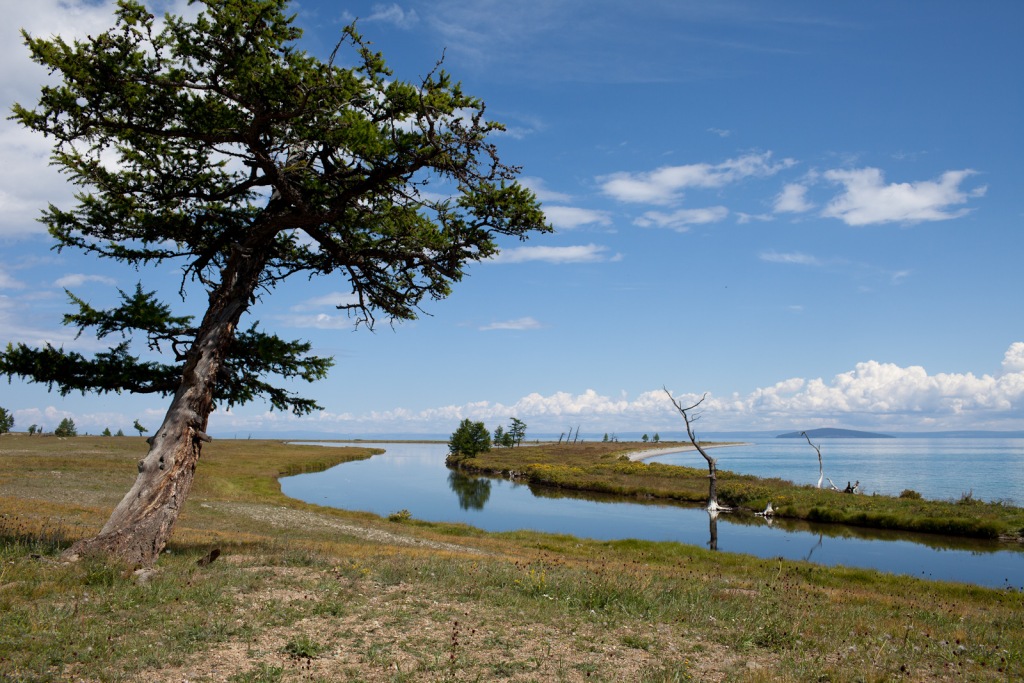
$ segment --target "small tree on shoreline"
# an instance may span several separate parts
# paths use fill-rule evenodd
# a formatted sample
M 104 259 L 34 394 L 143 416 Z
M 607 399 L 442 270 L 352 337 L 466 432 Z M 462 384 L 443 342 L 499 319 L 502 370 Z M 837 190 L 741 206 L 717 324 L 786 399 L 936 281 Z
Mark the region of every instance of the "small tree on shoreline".
M 526 430 L 526 423 L 516 418 L 511 416 L 511 424 L 506 433 L 509 436 L 516 446 L 519 446 L 525 436 Z
M 462 421 L 449 440 L 449 454 L 447 458 L 447 463 L 457 463 L 483 452 L 489 451 L 491 447 L 491 440 L 489 432 L 483 422 L 474 422 L 467 418 Z

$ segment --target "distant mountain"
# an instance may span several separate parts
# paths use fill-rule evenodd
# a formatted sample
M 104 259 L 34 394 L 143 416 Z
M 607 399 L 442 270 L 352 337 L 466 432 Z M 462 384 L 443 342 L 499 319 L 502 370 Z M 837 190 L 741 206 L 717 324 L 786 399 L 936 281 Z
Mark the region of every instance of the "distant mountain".
M 893 436 L 899 438 L 946 438 L 969 439 L 989 438 L 1004 439 L 1015 439 L 1024 438 L 1024 431 L 1001 431 L 979 430 L 961 430 L 957 431 L 921 432 L 894 432 Z
M 818 428 L 820 429 L 807 430 L 806 433 L 810 438 L 864 438 L 868 439 L 887 438 L 895 438 L 889 435 L 877 433 L 855 430 L 835 428 Z M 804 433 L 797 431 L 778 435 L 776 438 L 803 438 Z

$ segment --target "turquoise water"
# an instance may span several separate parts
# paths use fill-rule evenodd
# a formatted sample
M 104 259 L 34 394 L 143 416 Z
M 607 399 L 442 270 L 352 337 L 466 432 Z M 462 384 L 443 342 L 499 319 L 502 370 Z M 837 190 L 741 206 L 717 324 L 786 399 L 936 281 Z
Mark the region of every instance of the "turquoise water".
M 660 541 L 672 541 L 771 558 L 803 559 L 824 565 L 843 565 L 869 568 L 939 580 L 958 581 L 993 587 L 1024 589 L 1024 552 L 994 543 L 919 534 L 891 533 L 831 525 L 818 525 L 780 520 L 768 525 L 763 519 L 722 515 L 713 521 L 704 510 L 690 507 L 590 499 L 496 479 L 460 475 L 445 468 L 445 444 L 359 444 L 386 448 L 386 453 L 367 460 L 342 464 L 323 472 L 284 478 L 280 482 L 285 495 L 312 503 L 385 515 L 404 509 L 421 520 L 464 523 L 490 531 L 534 530 L 602 540 L 633 538 Z M 735 462 L 765 465 L 764 450 L 754 446 L 714 450 L 722 468 L 729 469 L 736 452 Z M 840 447 L 822 446 L 826 475 L 840 481 L 828 472 L 834 459 L 837 471 L 844 461 L 864 472 L 871 461 L 864 453 L 842 456 Z M 658 458 L 663 461 L 678 457 L 690 464 L 697 454 L 686 453 Z M 813 458 L 813 484 L 817 479 L 817 455 L 804 443 Z M 792 468 L 804 469 L 808 463 L 794 455 Z M 862 484 L 881 482 L 885 479 L 860 475 Z M 794 478 L 774 471 L 782 469 L 776 457 L 770 475 Z
M 849 482 L 861 481 L 861 492 L 897 495 L 905 489 L 913 489 L 929 499 L 957 500 L 967 493 L 985 501 L 1001 500 L 1018 505 L 1024 504 L 1024 439 L 895 438 L 891 439 L 824 439 L 813 442 L 821 448 L 824 473 L 841 489 Z M 747 445 L 715 449 L 708 452 L 718 460 L 718 468 L 765 477 L 777 477 L 801 484 L 816 484 L 820 475 L 817 455 L 804 439 L 752 439 Z M 656 457 L 651 461 L 705 467 L 703 459 L 694 451 Z

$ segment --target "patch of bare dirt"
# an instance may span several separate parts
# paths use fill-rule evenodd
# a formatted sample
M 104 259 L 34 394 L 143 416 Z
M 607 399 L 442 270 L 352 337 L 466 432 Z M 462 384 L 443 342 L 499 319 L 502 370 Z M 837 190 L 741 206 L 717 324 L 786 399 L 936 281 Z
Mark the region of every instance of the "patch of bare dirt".
M 683 627 L 670 624 L 620 623 L 613 626 L 597 620 L 562 620 L 558 623 L 537 624 L 515 610 L 468 611 L 465 604 L 422 594 L 416 586 L 405 584 L 385 586 L 365 580 L 338 578 L 350 588 L 351 600 L 333 608 L 339 613 L 305 617 L 289 626 L 263 629 L 249 640 L 233 640 L 197 654 L 185 666 L 139 673 L 139 680 L 172 683 L 237 680 L 326 681 L 511 681 L 638 681 L 661 671 L 669 681 L 674 671 L 689 677 L 678 680 L 707 681 L 735 680 L 736 675 L 759 665 L 718 644 L 697 639 Z M 301 601 L 306 609 L 322 598 L 307 591 L 275 586 L 239 597 L 237 619 L 251 619 L 254 612 Z M 317 571 L 303 568 L 257 567 L 258 571 L 274 572 L 286 580 L 316 578 Z M 311 658 L 294 654 L 294 642 L 316 644 L 323 649 Z
M 455 544 L 433 541 L 375 528 L 348 523 L 316 512 L 269 505 L 242 503 L 204 503 L 205 506 L 220 508 L 243 515 L 261 523 L 280 528 L 330 529 L 344 534 L 385 544 L 436 549 L 460 553 L 483 554 L 479 549 Z

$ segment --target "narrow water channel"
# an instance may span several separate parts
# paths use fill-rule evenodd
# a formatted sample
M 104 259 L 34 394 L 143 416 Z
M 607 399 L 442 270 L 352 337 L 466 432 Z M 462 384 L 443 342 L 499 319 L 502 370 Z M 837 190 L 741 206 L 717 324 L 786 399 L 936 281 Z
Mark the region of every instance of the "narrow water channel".
M 937 580 L 957 581 L 998 588 L 1024 589 L 1024 551 L 993 542 L 780 520 L 768 524 L 762 518 L 724 514 L 713 520 L 702 508 L 623 501 L 606 497 L 576 495 L 549 489 L 538 489 L 506 480 L 465 476 L 445 468 L 445 444 L 359 443 L 363 446 L 385 448 L 386 452 L 363 461 L 349 462 L 322 472 L 283 478 L 281 484 L 284 494 L 306 502 L 352 510 L 368 511 L 383 516 L 405 509 L 420 520 L 463 523 L 494 532 L 526 529 L 601 540 L 633 538 L 658 541 L 671 541 L 764 557 L 811 561 L 818 564 L 861 567 Z

